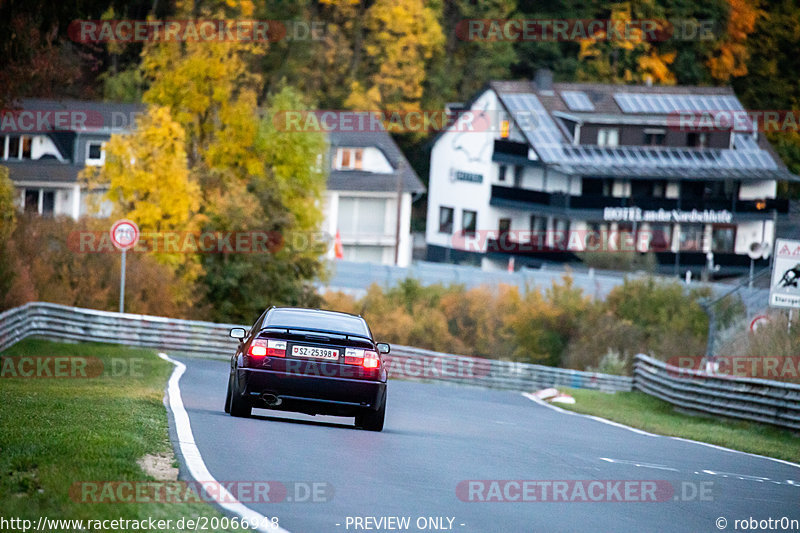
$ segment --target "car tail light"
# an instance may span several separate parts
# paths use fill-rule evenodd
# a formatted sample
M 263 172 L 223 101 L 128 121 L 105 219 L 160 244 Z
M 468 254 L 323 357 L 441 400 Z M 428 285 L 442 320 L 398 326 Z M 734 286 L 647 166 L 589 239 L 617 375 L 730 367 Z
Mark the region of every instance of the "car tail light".
M 379 367 L 380 361 L 379 357 L 377 353 L 373 351 L 365 351 L 365 354 L 362 366 L 369 369 L 374 369 Z
M 247 354 L 254 357 L 262 357 L 266 356 L 279 357 L 285 357 L 286 349 L 286 341 L 267 339 L 255 339 L 252 343 Z
M 251 344 L 248 353 L 250 356 L 259 357 L 263 357 L 267 355 L 267 341 L 263 339 L 255 339 Z
M 346 348 L 344 364 L 357 365 L 370 369 L 378 368 L 380 364 L 380 360 L 377 352 L 368 350 L 353 348 Z
M 275 357 L 285 357 L 287 344 L 286 341 L 276 340 L 268 340 L 267 355 Z

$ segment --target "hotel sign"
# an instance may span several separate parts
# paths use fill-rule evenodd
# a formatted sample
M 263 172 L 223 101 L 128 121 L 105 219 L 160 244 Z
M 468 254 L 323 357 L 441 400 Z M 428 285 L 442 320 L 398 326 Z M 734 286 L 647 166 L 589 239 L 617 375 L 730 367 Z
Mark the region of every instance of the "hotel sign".
M 482 183 L 483 179 L 483 175 L 481 174 L 472 173 L 461 171 L 451 171 L 454 179 L 458 181 L 462 181 L 474 183 Z
M 700 210 L 694 209 L 690 211 L 661 209 L 655 210 L 646 210 L 636 207 L 604 207 L 603 212 L 604 221 L 654 222 L 659 223 L 730 223 L 733 219 L 732 212 L 725 210 Z

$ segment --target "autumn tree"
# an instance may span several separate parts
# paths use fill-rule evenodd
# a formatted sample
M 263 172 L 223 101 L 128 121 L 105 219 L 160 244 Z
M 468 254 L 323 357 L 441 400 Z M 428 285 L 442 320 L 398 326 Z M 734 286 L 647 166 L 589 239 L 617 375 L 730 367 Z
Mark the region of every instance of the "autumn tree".
M 359 57 L 353 61 L 353 71 L 357 74 L 350 85 L 350 94 L 345 103 L 347 107 L 355 109 L 412 110 L 419 109 L 426 77 L 426 66 L 436 52 L 440 50 L 444 41 L 437 13 L 422 0 L 376 0 L 364 13 L 363 29 L 365 33 L 363 39 L 363 52 L 359 47 L 353 51 Z
M 571 277 L 565 276 L 560 284 L 555 282 L 544 293 L 537 289 L 527 290 L 519 304 L 518 313 L 505 316 L 515 344 L 514 355 L 515 360 L 556 366 L 560 365 L 570 339 L 577 334 L 579 325 L 591 306 L 591 299 L 574 285 Z
M 91 209 L 98 213 L 106 201 L 112 206 L 111 218 L 127 218 L 136 222 L 143 235 L 143 242 L 164 243 L 169 232 L 191 232 L 199 228 L 199 187 L 190 177 L 185 149 L 185 134 L 182 127 L 172 119 L 166 107 L 152 106 L 137 118 L 135 130 L 130 133 L 113 135 L 107 144 L 105 164 L 98 167 L 88 166 L 80 173 L 80 180 L 88 190 L 95 191 L 89 202 Z M 180 281 L 176 287 L 175 297 L 183 305 L 190 306 L 198 304 L 194 283 L 202 273 L 197 256 L 180 249 L 177 253 L 154 253 L 155 260 L 170 267 Z
M 754 32 L 747 38 L 747 75 L 731 79 L 732 84 L 746 109 L 767 110 L 800 110 L 800 85 L 797 81 L 797 73 L 800 69 L 800 21 L 800 8 L 795 1 L 784 0 L 773 2 L 762 2 L 758 5 L 761 15 L 756 20 Z M 765 134 L 792 173 L 800 175 L 800 132 L 788 130 L 776 132 L 768 132 Z M 779 194 L 796 199 L 800 198 L 800 187 L 795 183 L 779 183 Z
M 435 52 L 430 62 L 425 82 L 425 91 L 423 99 L 426 109 L 442 109 L 447 102 L 462 102 L 468 100 L 490 80 L 508 78 L 510 66 L 516 61 L 515 43 L 505 40 L 470 41 L 459 31 L 466 21 L 476 19 L 505 19 L 515 15 L 516 0 L 493 0 L 479 3 L 468 0 L 455 0 L 441 3 L 442 30 L 444 35 L 444 45 Z
M 208 301 L 214 303 L 212 319 L 250 321 L 269 304 L 314 303 L 314 292 L 310 283 L 322 270 L 321 256 L 325 250 L 310 236 L 321 220 L 321 196 L 325 181 L 322 158 L 326 148 L 322 134 L 317 132 L 283 132 L 276 129 L 271 116 L 279 111 L 308 108 L 301 97 L 290 88 L 282 88 L 266 102 L 267 112 L 263 118 L 257 103 L 263 80 L 251 67 L 264 52 L 267 43 L 216 42 L 212 43 L 154 43 L 144 49 L 142 67 L 150 86 L 144 97 L 145 101 L 167 107 L 186 132 L 186 148 L 190 175 L 200 186 L 200 211 L 205 231 L 244 232 L 261 231 L 280 236 L 280 245 L 265 253 L 227 253 L 205 254 L 202 258 L 204 273 L 202 280 Z M 246 13 L 247 2 L 228 4 L 225 16 L 231 16 L 230 10 Z M 192 3 L 192 11 L 205 9 Z
M 81 249 L 76 236 L 85 233 L 96 235 L 107 235 L 108 221 L 85 217 L 77 221 L 67 217 L 43 217 L 36 215 L 22 215 L 9 238 L 2 242 L 4 249 L 0 256 L 0 268 L 9 264 L 13 269 L 14 277 L 0 276 L 0 309 L 18 306 L 30 301 L 44 301 L 67 305 L 112 311 L 118 310 L 120 271 L 119 255 L 113 247 Z M 185 318 L 200 318 L 200 310 L 184 305 L 180 292 L 183 283 L 169 266 L 158 262 L 149 254 L 130 252 L 127 257 L 126 288 L 126 311 L 136 313 Z
M 210 301 L 215 302 L 214 314 L 218 319 L 251 321 L 267 306 L 273 304 L 306 305 L 318 306 L 319 300 L 310 282 L 324 274 L 321 258 L 327 249 L 327 244 L 318 231 L 321 218 L 321 198 L 326 176 L 321 160 L 327 148 L 323 134 L 316 132 L 287 132 L 276 129 L 273 119 L 274 114 L 291 109 L 305 109 L 302 99 L 293 89 L 285 88 L 269 99 L 267 112 L 257 125 L 256 135 L 250 149 L 261 164 L 244 180 L 230 184 L 227 195 L 221 199 L 210 217 L 209 228 L 228 231 L 265 231 L 278 237 L 278 246 L 270 253 L 210 254 L 203 257 L 205 272 L 204 280 Z
M 16 266 L 9 255 L 9 240 L 16 224 L 16 216 L 17 206 L 15 200 L 15 189 L 9 177 L 8 167 L 0 166 L 0 304 L 10 290 L 16 276 Z
M 749 36 L 754 30 L 759 13 L 751 0 L 727 0 L 729 8 L 726 31 L 726 38 L 720 42 L 707 62 L 711 76 L 718 82 L 727 82 L 733 77 L 740 77 L 747 73 L 748 46 L 746 42 Z
M 580 50 L 578 57 L 581 61 L 578 71 L 578 79 L 589 81 L 598 81 L 612 83 L 640 83 L 649 81 L 660 84 L 669 85 L 675 84 L 676 78 L 669 66 L 675 59 L 675 52 L 661 53 L 647 40 L 643 30 L 633 26 L 628 33 L 622 32 L 618 35 L 609 37 L 605 30 L 601 30 L 585 39 L 580 40 Z M 633 19 L 629 4 L 619 4 L 611 14 L 610 23 L 623 27 Z
M 199 208 L 199 186 L 190 179 L 185 148 L 185 134 L 182 127 L 172 119 L 166 107 L 152 106 L 136 119 L 136 129 L 131 134 L 113 134 L 105 148 L 106 154 L 105 165 L 97 167 L 88 167 L 82 171 L 82 179 L 89 190 L 107 189 L 103 199 L 110 201 L 113 207 L 112 217 L 125 217 L 134 220 L 143 232 L 162 232 L 176 230 L 194 230 L 196 225 L 194 218 Z

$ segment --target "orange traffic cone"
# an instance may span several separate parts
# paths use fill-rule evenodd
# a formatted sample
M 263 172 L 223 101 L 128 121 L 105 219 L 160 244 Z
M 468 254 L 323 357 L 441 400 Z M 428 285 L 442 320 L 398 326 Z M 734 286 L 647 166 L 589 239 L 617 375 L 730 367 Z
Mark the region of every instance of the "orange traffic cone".
M 344 259 L 343 247 L 339 230 L 337 229 L 334 245 L 335 259 Z

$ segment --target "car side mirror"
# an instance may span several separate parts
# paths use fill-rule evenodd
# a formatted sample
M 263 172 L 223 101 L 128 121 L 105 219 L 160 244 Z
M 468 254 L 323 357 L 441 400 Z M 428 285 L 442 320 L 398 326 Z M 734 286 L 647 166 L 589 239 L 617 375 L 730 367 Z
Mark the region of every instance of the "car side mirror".
M 243 328 L 237 327 L 235 328 L 231 328 L 229 333 L 230 337 L 242 340 L 246 337 L 246 330 Z
M 387 343 L 378 343 L 377 346 L 379 353 L 383 354 L 387 354 L 390 353 L 390 345 Z

